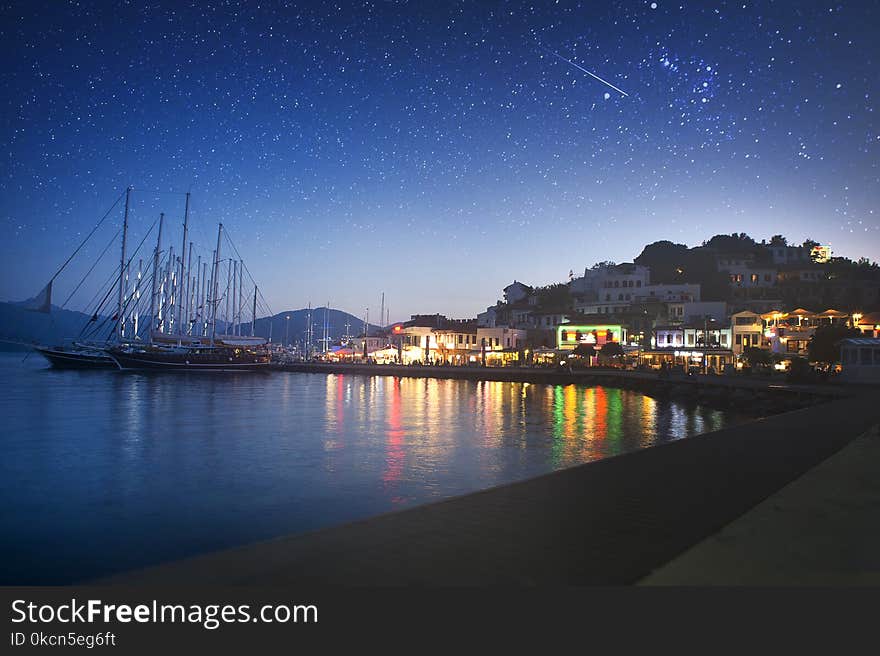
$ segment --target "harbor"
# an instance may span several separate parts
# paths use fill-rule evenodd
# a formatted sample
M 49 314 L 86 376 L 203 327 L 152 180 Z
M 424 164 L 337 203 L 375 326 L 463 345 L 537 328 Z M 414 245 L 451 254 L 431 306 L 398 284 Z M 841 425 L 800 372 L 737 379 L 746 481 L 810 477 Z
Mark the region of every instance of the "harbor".
M 791 412 L 445 501 L 324 530 L 284 538 L 100 580 L 105 584 L 291 585 L 384 586 L 711 585 L 877 585 L 880 568 L 877 522 L 880 500 L 874 472 L 880 451 L 880 415 L 864 396 Z
M 20 353 L 0 353 L 0 378 L 7 391 L 0 403 L 5 418 L 4 445 L 6 456 L 0 465 L 0 492 L 7 501 L 1 515 L 10 539 L 0 546 L 0 564 L 5 580 L 63 585 L 200 554 L 327 527 L 447 499 L 750 421 L 752 414 L 603 385 L 423 378 L 383 375 L 290 372 L 206 374 L 55 370 L 38 358 Z

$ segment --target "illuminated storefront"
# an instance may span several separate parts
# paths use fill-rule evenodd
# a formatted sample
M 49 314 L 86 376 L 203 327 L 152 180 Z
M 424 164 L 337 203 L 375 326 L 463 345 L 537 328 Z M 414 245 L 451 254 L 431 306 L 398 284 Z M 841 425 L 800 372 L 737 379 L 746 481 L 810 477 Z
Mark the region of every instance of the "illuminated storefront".
M 607 343 L 621 343 L 625 341 L 624 330 L 621 325 L 580 325 L 564 324 L 557 327 L 557 348 L 561 350 L 572 350 L 581 344 L 590 345 L 599 348 Z
M 639 364 L 656 369 L 660 369 L 664 366 L 680 370 L 690 370 L 723 373 L 725 365 L 735 363 L 735 357 L 732 350 L 711 348 L 707 349 L 688 348 L 658 349 L 642 351 L 639 355 Z

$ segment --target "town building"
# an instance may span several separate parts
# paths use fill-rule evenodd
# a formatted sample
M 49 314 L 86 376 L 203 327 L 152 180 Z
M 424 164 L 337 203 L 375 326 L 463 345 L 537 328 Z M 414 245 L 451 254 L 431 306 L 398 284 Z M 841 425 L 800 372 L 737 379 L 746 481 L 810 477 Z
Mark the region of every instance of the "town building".
M 840 379 L 845 382 L 856 383 L 880 384 L 880 339 L 864 337 L 846 338 L 840 342 L 840 353 L 841 370 Z
M 728 316 L 726 302 L 720 301 L 714 301 L 702 302 L 676 302 L 668 303 L 668 318 L 671 323 L 690 323 L 702 321 L 708 318 L 717 322 L 726 321 Z
M 791 246 L 783 244 L 772 244 L 761 244 L 770 255 L 774 264 L 781 265 L 810 263 L 812 261 L 811 256 L 811 251 L 803 246 Z
M 436 344 L 435 352 L 436 358 L 445 364 L 454 365 L 463 365 L 472 361 L 471 357 L 478 347 L 478 329 L 475 321 L 463 321 L 459 322 L 449 322 L 446 327 L 433 329 L 433 339 Z
M 506 303 L 513 304 L 526 300 L 532 292 L 533 288 L 515 280 L 514 282 L 503 289 L 504 299 Z
M 732 314 L 730 318 L 732 333 L 732 350 L 737 357 L 741 356 L 745 350 L 750 347 L 761 348 L 764 340 L 763 331 L 764 331 L 763 322 L 761 316 L 757 313 L 746 310 Z
M 852 317 L 855 328 L 859 330 L 865 337 L 880 338 L 880 312 L 871 312 L 873 313 L 862 314 L 854 313 Z
M 736 356 L 731 348 L 732 334 L 730 326 L 708 321 L 700 325 L 682 325 L 666 326 L 655 328 L 652 340 L 652 348 L 642 350 L 639 355 L 639 364 L 657 369 L 664 366 L 687 371 L 692 370 L 722 374 L 726 365 L 733 365 Z

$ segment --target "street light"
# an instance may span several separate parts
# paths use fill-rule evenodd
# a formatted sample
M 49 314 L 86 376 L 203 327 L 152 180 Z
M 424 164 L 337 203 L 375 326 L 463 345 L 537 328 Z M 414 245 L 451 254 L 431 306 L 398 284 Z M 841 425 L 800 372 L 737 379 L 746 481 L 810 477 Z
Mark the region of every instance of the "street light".
M 285 337 L 284 344 L 285 342 L 285 347 L 288 346 L 288 335 L 289 321 L 290 317 L 288 314 L 285 318 Z

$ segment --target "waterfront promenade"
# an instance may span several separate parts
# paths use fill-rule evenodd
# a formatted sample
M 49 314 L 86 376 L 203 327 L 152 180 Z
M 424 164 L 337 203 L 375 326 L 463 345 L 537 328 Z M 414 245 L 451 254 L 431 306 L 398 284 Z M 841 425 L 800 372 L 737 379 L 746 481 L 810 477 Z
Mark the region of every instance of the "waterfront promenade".
M 872 394 L 857 395 L 753 421 L 749 423 L 448 500 L 314 532 L 287 537 L 121 575 L 101 582 L 143 584 L 246 584 L 391 586 L 502 585 L 598 585 L 718 583 L 876 582 L 877 556 L 865 556 L 861 546 L 877 543 L 878 497 L 874 476 L 880 455 L 876 434 L 880 411 Z M 787 495 L 778 516 L 745 525 L 750 539 L 711 553 L 712 535 L 724 542 L 725 528 L 771 498 L 771 510 L 777 493 Z M 836 560 L 833 567 L 806 558 L 791 564 L 784 579 L 771 577 L 773 558 L 784 558 L 789 545 L 796 544 L 800 553 L 814 553 L 813 542 L 820 546 L 817 559 Z M 814 513 L 827 523 L 809 531 Z M 711 548 L 708 554 L 688 550 L 700 544 Z M 864 544 L 860 537 L 865 530 L 874 531 Z M 840 558 L 846 553 L 863 554 L 863 558 Z M 761 530 L 761 521 L 774 526 L 770 532 Z M 759 564 L 750 572 L 749 557 Z M 791 494 L 797 487 L 809 493 Z

